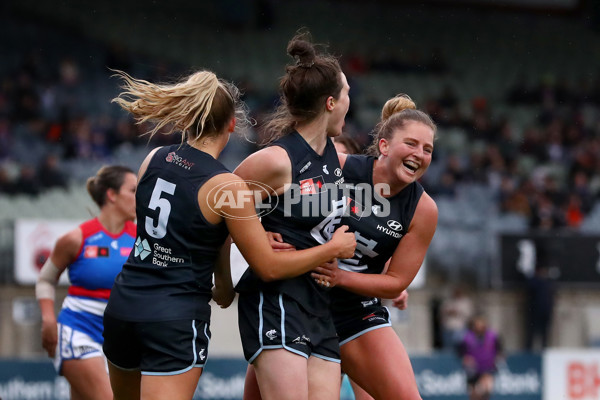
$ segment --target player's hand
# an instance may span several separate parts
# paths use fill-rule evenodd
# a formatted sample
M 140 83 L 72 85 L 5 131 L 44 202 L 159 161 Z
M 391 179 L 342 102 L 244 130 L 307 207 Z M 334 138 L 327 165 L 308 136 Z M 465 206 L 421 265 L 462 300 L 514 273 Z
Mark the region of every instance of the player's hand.
M 234 299 L 236 294 L 235 290 L 228 290 L 222 287 L 217 286 L 213 286 L 212 291 L 212 298 L 220 307 L 224 309 L 230 306 Z
M 336 258 L 353 258 L 356 246 L 356 239 L 354 233 L 346 231 L 349 229 L 347 225 L 342 225 L 335 231 L 331 239 L 331 243 L 333 243 L 339 249 Z
M 339 280 L 341 275 L 344 271 L 338 268 L 337 260 L 323 264 L 312 271 L 311 276 L 320 286 L 329 288 L 334 287 L 339 284 Z
M 58 336 L 57 329 L 57 324 L 56 319 L 52 321 L 48 321 L 42 322 L 42 330 L 41 334 L 42 338 L 42 346 L 45 350 L 50 358 L 54 358 L 55 356 L 57 341 L 58 341 L 57 336 Z
M 403 290 L 400 295 L 392 300 L 392 305 L 400 310 L 404 310 L 407 308 L 408 304 L 408 299 L 409 295 L 407 291 L 408 290 Z
M 267 232 L 267 236 L 269 240 L 269 242 L 271 246 L 274 251 L 290 251 L 295 250 L 295 246 L 292 245 L 283 241 L 283 239 L 280 233 L 274 232 Z

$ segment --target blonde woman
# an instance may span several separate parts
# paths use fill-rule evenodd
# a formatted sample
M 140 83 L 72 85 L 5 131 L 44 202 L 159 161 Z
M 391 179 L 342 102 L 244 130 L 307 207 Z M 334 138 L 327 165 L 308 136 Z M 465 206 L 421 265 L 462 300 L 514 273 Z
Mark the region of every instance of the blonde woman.
M 406 400 L 419 400 L 420 396 L 410 361 L 401 340 L 392 328 L 388 309 L 381 304 L 381 298 L 394 299 L 407 288 L 419 270 L 436 229 L 438 211 L 435 203 L 418 182 L 430 165 L 433 152 L 436 126 L 428 115 L 416 109 L 414 102 L 407 95 L 400 95 L 387 101 L 382 111 L 382 121 L 376 128 L 369 156 L 357 155 L 339 155 L 346 182 L 352 184 L 368 184 L 372 189 L 371 193 L 356 199 L 363 204 L 371 204 L 370 209 L 359 210 L 356 218 L 352 217 L 341 220 L 362 238 L 354 257 L 318 269 L 311 275 L 320 284 L 335 287 L 332 293 L 332 313 L 340 343 L 342 369 L 355 382 L 377 400 L 397 399 Z
M 167 133 L 182 132 L 182 144 L 152 149 L 138 171 L 139 183 L 136 196 L 137 228 L 135 247 L 115 282 L 104 317 L 104 350 L 109 362 L 110 379 L 115 399 L 191 399 L 193 395 L 208 355 L 212 274 L 220 275 L 229 269 L 227 237 L 230 233 L 241 252 L 261 279 L 268 281 L 290 277 L 309 271 L 321 262 L 343 255 L 353 255 L 355 242 L 352 234 L 345 233 L 346 227 L 339 229 L 328 244 L 296 254 L 274 252 L 256 215 L 252 196 L 247 196 L 249 189 L 242 179 L 230 173 L 217 159 L 235 128 L 237 121 L 245 119 L 237 88 L 207 71 L 199 71 L 174 84 L 160 85 L 133 78 L 119 71 L 124 90 L 114 101 L 134 116 L 140 123 L 150 121 L 155 123 L 152 135 L 163 129 Z M 218 298 L 221 304 L 231 299 Z M 237 202 L 227 199 L 244 199 Z

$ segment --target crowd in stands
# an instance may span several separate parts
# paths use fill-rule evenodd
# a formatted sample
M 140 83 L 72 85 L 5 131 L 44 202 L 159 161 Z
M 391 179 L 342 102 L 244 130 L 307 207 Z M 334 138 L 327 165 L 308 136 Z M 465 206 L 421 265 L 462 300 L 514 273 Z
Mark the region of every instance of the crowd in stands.
M 431 100 L 425 106 L 426 111 L 431 114 L 440 127 L 460 127 L 466 134 L 470 149 L 462 154 L 451 154 L 447 156 L 439 182 L 433 184 L 432 191 L 439 195 L 453 195 L 457 184 L 465 182 L 487 184 L 496 194 L 501 212 L 516 213 L 528 218 L 530 227 L 544 229 L 568 227 L 576 229 L 600 198 L 600 126 L 597 113 L 600 109 L 600 74 L 591 81 L 578 87 L 571 87 L 563 81 L 542 81 L 538 87 L 517 86 L 506 94 L 506 103 L 511 106 L 527 104 L 535 117 L 518 135 L 510 114 L 493 119 L 492 112 L 495 105 L 483 98 L 473 99 L 470 118 L 461 114 L 457 98 L 450 89 L 445 90 L 440 98 Z
M 500 212 L 520 214 L 529 220 L 529 227 L 546 229 L 564 227 L 577 228 L 600 199 L 600 74 L 593 77 L 583 77 L 576 83 L 545 76 L 533 85 L 524 80 L 509 90 L 501 101 L 491 100 L 485 96 L 468 99 L 470 111 L 465 112 L 464 102 L 450 85 L 440 89 L 440 94 L 418 105 L 433 117 L 440 129 L 440 135 L 464 134 L 468 145 L 460 151 L 435 150 L 434 163 L 440 163 L 440 174 L 430 174 L 423 182 L 429 192 L 436 196 L 454 197 L 458 184 L 469 183 L 486 185 L 495 194 Z M 61 166 L 62 161 L 72 159 L 109 161 L 113 152 L 121 146 L 148 146 L 148 139 L 141 135 L 149 126 L 137 125 L 116 109 L 94 113 L 84 106 L 94 94 L 87 80 L 96 79 L 98 85 L 113 85 L 116 93 L 116 83 L 106 66 L 132 71 L 131 56 L 121 49 L 106 49 L 106 59 L 97 61 L 100 74 L 88 74 L 81 62 L 65 52 L 55 64 L 44 58 L 43 53 L 30 49 L 12 69 L 0 71 L 0 195 L 28 194 L 35 197 L 48 188 L 68 186 L 71 182 L 69 170 Z M 453 74 L 439 50 L 432 49 L 430 58 L 400 59 L 380 57 L 368 60 L 357 54 L 341 55 L 349 79 L 358 79 L 364 74 L 390 73 L 418 73 L 425 80 L 428 74 Z M 259 124 L 264 113 L 273 108 L 276 93 L 263 93 L 249 81 L 240 85 L 245 91 L 246 100 Z M 161 61 L 149 60 L 155 67 L 150 72 L 162 78 L 176 76 L 185 67 L 172 65 L 167 66 Z M 516 127 L 509 112 L 516 107 L 527 108 L 536 118 L 524 127 Z M 370 127 L 362 126 L 351 110 L 346 125 L 357 127 L 356 137 L 364 148 L 369 140 Z M 180 139 L 156 135 L 151 145 L 168 144 Z M 509 110 L 506 114 L 496 112 L 497 107 Z M 245 151 L 251 151 L 255 145 L 248 144 Z M 109 104 L 110 96 L 99 100 Z M 152 80 L 157 76 L 140 76 Z
M 118 147 L 124 145 L 139 146 L 147 143 L 142 134 L 148 126 L 136 125 L 126 118 L 99 112 L 90 112 L 82 106 L 88 98 L 96 95 L 83 82 L 87 77 L 77 61 L 65 55 L 57 65 L 49 64 L 39 53 L 32 50 L 30 54 L 24 55 L 17 68 L 5 72 L 0 79 L 0 192 L 11 195 L 23 193 L 35 196 L 50 187 L 67 187 L 70 182 L 69 171 L 61 167 L 61 161 L 73 159 L 109 162 L 112 154 Z M 175 138 L 159 136 L 152 140 L 154 144 L 171 143 Z M 100 84 L 111 85 L 109 69 L 99 80 L 106 80 Z M 110 98 L 103 98 L 99 101 L 110 102 Z

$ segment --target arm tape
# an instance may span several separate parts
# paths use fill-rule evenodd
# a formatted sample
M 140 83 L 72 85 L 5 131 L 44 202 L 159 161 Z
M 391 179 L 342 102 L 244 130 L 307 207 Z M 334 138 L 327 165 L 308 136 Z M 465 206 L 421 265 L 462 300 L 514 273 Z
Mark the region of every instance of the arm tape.
M 56 265 L 52 262 L 49 256 L 45 263 L 41 269 L 39 275 L 38 280 L 35 287 L 36 297 L 38 299 L 48 299 L 55 300 L 55 289 L 61 272 Z

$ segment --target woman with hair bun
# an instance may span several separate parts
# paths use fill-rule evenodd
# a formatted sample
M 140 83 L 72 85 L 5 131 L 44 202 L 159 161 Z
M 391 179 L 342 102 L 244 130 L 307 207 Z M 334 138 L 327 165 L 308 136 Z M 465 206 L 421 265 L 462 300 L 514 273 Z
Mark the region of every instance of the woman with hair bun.
M 332 138 L 341 135 L 345 117 L 349 107 L 349 86 L 336 58 L 318 49 L 307 32 L 301 32 L 288 41 L 287 52 L 296 61 L 286 67 L 286 72 L 279 82 L 280 104 L 265 127 L 269 145 L 246 158 L 234 172 L 246 180 L 251 188 L 255 185 L 269 185 L 279 197 L 272 199 L 273 211 L 262 218 L 263 226 L 269 231 L 278 233 L 280 238 L 297 249 L 305 249 L 320 245 L 314 235 L 319 235 L 320 225 L 329 214 L 318 207 L 305 207 L 308 202 L 312 204 L 325 204 L 338 195 L 337 187 L 344 181 Z M 308 273 L 295 278 L 269 282 L 257 282 L 251 270 L 239 282 L 235 289 L 240 293 L 238 307 L 240 334 L 245 357 L 255 370 L 263 399 L 339 399 L 340 384 L 339 347 L 329 308 L 329 289 L 317 285 Z
M 192 399 L 207 359 L 210 336 L 210 301 L 212 296 L 222 307 L 234 300 L 221 285 L 227 285 L 229 269 L 229 234 L 233 238 L 244 257 L 250 261 L 254 272 L 264 281 L 283 279 L 302 274 L 333 258 L 352 255 L 355 245 L 354 235 L 345 232 L 347 227 L 339 228 L 327 244 L 304 251 L 279 253 L 272 250 L 265 232 L 256 214 L 254 201 L 245 182 L 227 170 L 217 159 L 227 143 L 238 122 L 247 121 L 237 88 L 209 71 L 198 71 L 173 84 L 157 84 L 133 78 L 123 72 L 116 72 L 123 80 L 123 91 L 114 101 L 134 116 L 139 124 L 148 121 L 155 123 L 151 136 L 160 131 L 165 134 L 182 133 L 182 143 L 153 149 L 142 163 L 138 173 L 139 182 L 136 197 L 137 226 L 135 247 L 116 278 L 104 316 L 104 351 L 109 362 L 110 379 L 115 399 Z M 217 286 L 212 288 L 213 272 Z
M 346 184 L 372 188 L 369 194 L 350 192 L 357 210 L 342 220 L 357 236 L 357 248 L 352 259 L 340 259 L 317 268 L 311 275 L 317 284 L 333 288 L 331 310 L 340 346 L 342 371 L 349 375 L 357 400 L 378 399 L 420 400 L 420 396 L 410 361 L 401 341 L 391 326 L 390 315 L 380 298 L 393 299 L 395 306 L 401 309 L 406 307 L 407 294 L 406 289 L 419 270 L 436 229 L 438 212 L 435 203 L 418 182 L 430 165 L 436 126 L 428 115 L 416 109 L 416 105 L 409 96 L 401 94 L 387 101 L 382 110 L 381 120 L 375 129 L 373 141 L 368 150 L 370 155 L 355 155 L 337 152 Z M 247 370 L 244 400 L 261 400 L 262 390 L 255 386 L 254 369 Z M 285 248 L 286 243 L 272 241 L 274 247 Z
M 354 256 L 316 269 L 312 276 L 319 284 L 336 287 L 332 290 L 332 313 L 340 343 L 342 370 L 356 383 L 377 400 L 399 399 L 404 400 L 418 400 L 420 397 L 411 364 L 403 344 L 391 326 L 390 313 L 381 303 L 381 298 L 394 299 L 407 288 L 418 272 L 436 229 L 438 211 L 435 203 L 418 182 L 431 163 L 436 126 L 428 115 L 416 109 L 414 102 L 406 95 L 399 95 L 387 101 L 382 110 L 382 121 L 377 125 L 368 156 L 339 154 L 346 183 L 359 185 L 367 183 L 372 192 L 358 196 L 358 190 L 354 193 L 356 202 L 369 205 L 343 221 L 357 234 L 357 247 Z
M 126 166 L 103 166 L 95 176 L 88 178 L 87 189 L 91 197 L 100 209 L 98 216 L 81 224 L 58 239 L 51 254 L 41 269 L 36 286 L 36 296 L 40 306 L 42 318 L 42 346 L 53 360 L 58 373 L 64 376 L 71 386 L 71 399 L 88 399 L 111 400 L 112 396 L 105 359 L 102 350 L 102 318 L 114 280 L 133 247 L 135 238 L 135 195 L 137 179 L 135 173 Z M 67 269 L 71 285 L 57 319 L 54 312 L 55 288 L 62 273 Z

